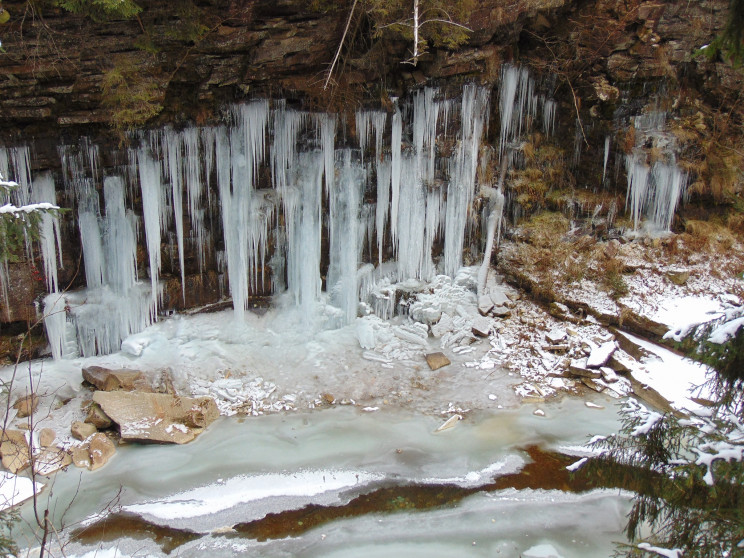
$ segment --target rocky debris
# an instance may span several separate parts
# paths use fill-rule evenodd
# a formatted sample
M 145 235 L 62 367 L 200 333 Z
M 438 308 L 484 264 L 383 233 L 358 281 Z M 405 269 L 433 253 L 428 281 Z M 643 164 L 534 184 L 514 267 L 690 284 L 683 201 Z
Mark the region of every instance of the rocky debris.
M 681 268 L 671 268 L 666 271 L 665 275 L 667 279 L 676 285 L 681 286 L 687 282 L 690 277 L 690 270 Z
M 568 306 L 560 302 L 555 301 L 550 303 L 549 308 L 549 313 L 554 317 L 561 320 L 572 322 L 579 322 L 578 318 L 573 315 L 570 310 Z
M 545 337 L 547 341 L 554 345 L 559 344 L 567 338 L 567 334 L 566 330 L 558 328 L 552 328 L 549 332 L 545 333 Z
M 194 398 L 173 396 L 168 394 L 144 393 L 136 393 L 120 391 L 108 392 L 98 391 L 93 394 L 93 399 L 112 420 L 119 425 L 121 439 L 129 441 L 171 443 L 183 444 L 191 441 L 219 416 L 219 411 L 215 402 L 211 397 Z
M 612 368 L 608 367 L 600 367 L 601 376 L 604 381 L 608 383 L 613 383 L 618 382 L 619 378 L 616 372 Z
M 451 362 L 444 353 L 440 352 L 430 353 L 425 356 L 427 363 L 431 370 L 436 370 L 443 367 L 451 364 Z
M 17 410 L 16 418 L 25 418 L 30 416 L 37 408 L 39 404 L 39 397 L 35 394 L 31 394 L 20 398 L 14 403 L 13 408 Z
M 87 416 L 84 421 L 85 423 L 93 425 L 97 430 L 104 430 L 110 428 L 112 425 L 112 420 L 101 408 L 98 404 L 94 403 L 90 406 Z
M 114 391 L 118 390 L 151 392 L 152 389 L 143 372 L 134 370 L 122 369 L 113 370 L 104 368 L 99 366 L 92 366 L 81 369 L 84 380 L 102 391 Z
M 616 344 L 614 340 L 603 343 L 597 347 L 593 347 L 585 365 L 589 368 L 599 368 L 605 365 L 617 348 Z
M 71 428 L 70 428 L 72 436 L 76 439 L 80 441 L 84 441 L 97 432 L 97 428 L 91 424 L 79 421 L 72 422 Z
M 5 468 L 12 473 L 15 474 L 23 470 L 30 465 L 30 450 L 26 436 L 24 432 L 17 430 L 3 430 L 0 446 L 0 453 L 2 456 L 2 463 Z

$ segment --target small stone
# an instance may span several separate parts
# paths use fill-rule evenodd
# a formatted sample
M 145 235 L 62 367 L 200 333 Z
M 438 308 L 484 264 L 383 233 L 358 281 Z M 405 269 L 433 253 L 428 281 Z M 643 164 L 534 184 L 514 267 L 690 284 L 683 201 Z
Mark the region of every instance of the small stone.
M 101 467 L 107 463 L 111 456 L 113 456 L 116 450 L 112 441 L 103 433 L 96 433 L 90 440 L 89 448 L 90 464 L 89 469 L 92 471 Z
M 13 406 L 17 411 L 16 418 L 25 418 L 29 416 L 37 409 L 39 402 L 39 397 L 35 394 L 30 394 L 30 395 L 20 398 L 15 402 Z
M 536 409 L 533 413 L 534 415 L 543 417 L 545 416 L 545 412 L 544 411 L 540 409 Z
M 104 430 L 110 428 L 113 424 L 111 419 L 101 408 L 97 403 L 93 403 L 90 407 L 86 418 L 84 422 L 93 425 L 99 430 Z
M 91 424 L 78 421 L 74 421 L 71 426 L 71 432 L 72 436 L 78 440 L 83 441 L 85 440 L 98 431 L 95 426 Z
M 328 393 L 324 393 L 322 396 L 323 400 L 327 403 L 331 405 L 336 401 L 335 397 L 332 394 Z
M 50 447 L 44 449 L 35 459 L 35 469 L 37 473 L 45 476 L 50 475 L 58 470 L 68 466 L 72 463 L 72 457 L 65 450 L 58 448 Z
M 448 365 L 452 362 L 441 352 L 437 352 L 435 353 L 430 353 L 425 356 L 427 363 L 432 371 Z
M 558 344 L 567 338 L 567 334 L 565 330 L 558 328 L 554 328 L 545 334 L 546 339 L 552 344 Z
M 44 428 L 39 431 L 39 443 L 42 448 L 49 447 L 53 445 L 56 438 L 56 433 L 53 429 L 49 428 Z
M 506 317 L 510 315 L 512 311 L 508 307 L 504 306 L 494 306 L 491 310 L 491 315 L 497 317 Z
M 474 335 L 481 337 L 488 337 L 492 329 L 493 321 L 485 316 L 478 316 L 473 319 L 472 326 L 472 331 Z
M 494 306 L 494 304 L 489 295 L 483 295 L 478 298 L 478 310 L 481 315 L 484 316 L 488 314 Z
M 680 286 L 684 285 L 688 280 L 690 276 L 690 271 L 686 269 L 678 268 L 671 268 L 666 271 L 666 277 L 674 284 Z

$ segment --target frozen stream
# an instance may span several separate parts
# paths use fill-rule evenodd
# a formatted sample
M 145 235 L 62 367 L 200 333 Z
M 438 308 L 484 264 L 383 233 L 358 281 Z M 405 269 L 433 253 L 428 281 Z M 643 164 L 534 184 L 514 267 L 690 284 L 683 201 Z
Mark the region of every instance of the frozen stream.
M 192 444 L 181 446 L 123 446 L 109 465 L 94 473 L 71 470 L 58 474 L 42 499 L 52 498 L 57 515 L 72 501 L 65 519 L 66 525 L 93 519 L 122 489 L 114 508 L 136 513 L 150 522 L 206 534 L 175 549 L 171 556 L 235 556 L 247 551 L 264 556 L 504 556 L 582 556 L 607 556 L 621 535 L 629 500 L 614 489 L 573 494 L 555 490 L 507 489 L 482 492 L 473 489 L 491 482 L 493 478 L 519 471 L 531 459 L 521 448 L 537 445 L 550 450 L 582 445 L 591 434 L 613 432 L 617 426 L 616 411 L 611 404 L 605 409 L 588 408 L 583 401 L 567 398 L 559 402 L 541 405 L 547 416 L 534 416 L 534 405 L 494 412 L 472 412 L 454 428 L 435 433 L 443 419 L 391 407 L 368 413 L 352 407 L 256 417 L 222 419 Z M 379 487 L 410 485 L 453 485 L 472 490 L 460 501 L 421 511 L 407 511 L 403 497 L 396 513 L 370 513 L 347 519 L 336 518 L 293 537 L 264 541 L 225 533 L 226 527 L 309 505 L 340 506 Z M 163 555 L 161 548 L 150 540 L 122 538 L 99 544 L 105 551 L 117 546 L 124 556 Z M 67 556 L 87 554 L 93 547 L 71 544 L 65 550 Z

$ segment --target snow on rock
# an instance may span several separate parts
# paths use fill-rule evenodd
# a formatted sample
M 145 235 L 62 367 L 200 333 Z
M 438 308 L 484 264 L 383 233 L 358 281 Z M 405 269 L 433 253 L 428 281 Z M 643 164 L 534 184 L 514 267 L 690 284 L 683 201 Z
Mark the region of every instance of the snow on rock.
M 551 544 L 540 544 L 527 549 L 520 554 L 524 558 L 564 558 Z
M 598 368 L 605 365 L 617 348 L 616 342 L 612 341 L 603 343 L 597 347 L 592 349 L 586 363 L 586 368 Z

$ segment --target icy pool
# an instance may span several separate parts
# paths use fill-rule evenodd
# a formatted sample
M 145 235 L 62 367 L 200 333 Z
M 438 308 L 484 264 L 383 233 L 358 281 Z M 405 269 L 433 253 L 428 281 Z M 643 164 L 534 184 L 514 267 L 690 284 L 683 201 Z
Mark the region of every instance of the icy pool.
M 591 557 L 611 555 L 614 541 L 621 540 L 629 498 L 616 490 L 566 491 L 553 488 L 496 488 L 492 481 L 519 473 L 532 460 L 524 448 L 537 446 L 546 450 L 581 446 L 591 435 L 612 433 L 617 427 L 616 410 L 609 404 L 606 409 L 588 408 L 583 401 L 568 399 L 540 406 L 546 416 L 533 415 L 536 406 L 528 404 L 516 409 L 471 412 L 453 428 L 435 432 L 448 416 L 427 415 L 390 406 L 371 413 L 349 406 L 317 411 L 220 420 L 192 444 L 181 446 L 122 446 L 109 465 L 94 473 L 71 470 L 59 473 L 43 495 L 59 523 L 65 508 L 63 540 L 83 524 L 97 529 L 98 545 L 70 542 L 65 549 L 66 556 L 83 556 L 90 551 L 118 549 L 122 556 L 163 556 L 168 549 L 172 556 L 234 556 L 246 553 L 264 556 L 552 556 Z M 195 533 L 167 546 L 146 532 L 159 526 Z M 123 529 L 112 520 L 108 537 L 101 515 L 135 517 L 151 527 Z M 266 522 L 267 517 L 276 523 L 269 531 L 279 535 L 258 537 L 246 524 Z M 423 491 L 424 499 L 445 498 L 419 508 L 405 487 Z M 363 500 L 382 492 L 384 503 L 366 505 Z M 303 529 L 303 516 L 315 526 Z M 30 519 L 30 505 L 23 512 Z

